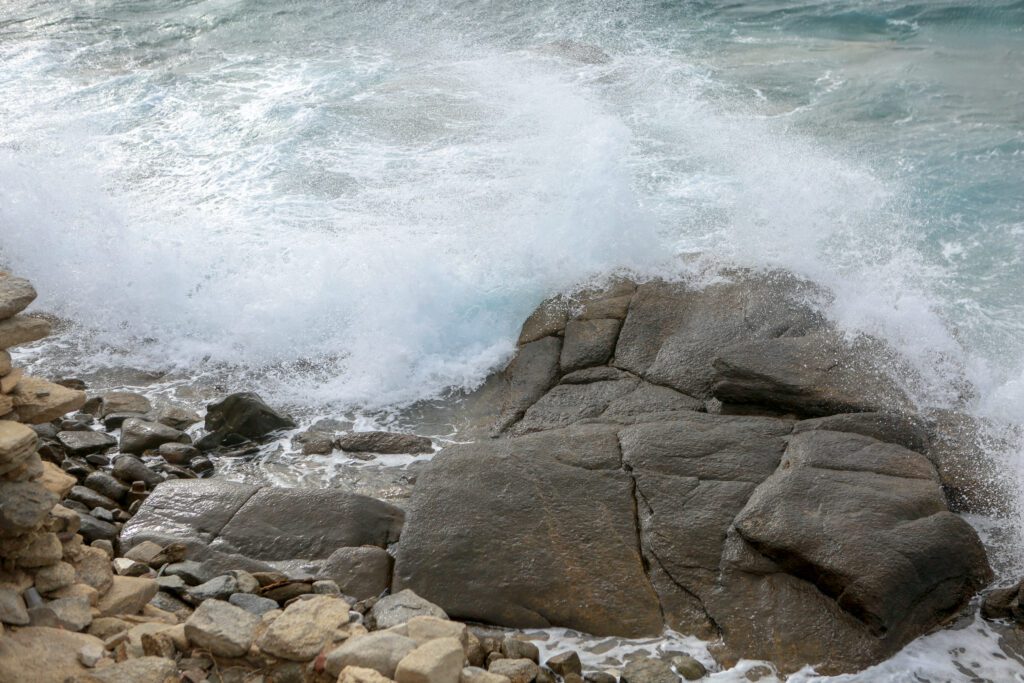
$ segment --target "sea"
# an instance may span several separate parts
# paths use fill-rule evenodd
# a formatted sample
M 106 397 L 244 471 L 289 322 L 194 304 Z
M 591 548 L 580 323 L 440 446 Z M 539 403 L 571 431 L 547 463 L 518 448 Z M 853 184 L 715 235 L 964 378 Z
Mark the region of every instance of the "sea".
M 18 353 L 18 360 L 40 375 L 84 378 L 92 388 L 127 386 L 198 405 L 227 391 L 252 390 L 305 421 L 340 415 L 358 427 L 419 427 L 441 440 L 458 438 L 458 426 L 424 407 L 455 404 L 510 358 L 522 320 L 546 297 L 622 274 L 710 283 L 737 268 L 790 270 L 833 293 L 822 311 L 844 331 L 879 336 L 900 352 L 915 375 L 914 398 L 921 407 L 955 408 L 987 421 L 1016 490 L 1024 497 L 1024 299 L 1024 2 L 928 0 L 575 0 L 4 0 L 0 5 L 0 266 L 31 279 L 41 294 L 34 309 L 55 316 L 57 335 Z M 922 637 L 886 664 L 837 681 L 1024 681 L 1024 661 L 991 626 L 970 617 L 960 628 Z M 1012 520 L 971 519 L 987 540 L 1002 583 L 1024 575 L 1020 516 Z M 227 474 L 286 478 L 302 465 L 273 454 Z M 655 647 L 686 647 L 713 665 L 701 643 L 671 633 Z M 715 681 L 744 680 L 748 664 L 712 674 Z M 808 669 L 790 681 L 826 680 Z M 316 469 L 320 481 L 346 463 Z M 586 636 L 552 631 L 558 642 Z

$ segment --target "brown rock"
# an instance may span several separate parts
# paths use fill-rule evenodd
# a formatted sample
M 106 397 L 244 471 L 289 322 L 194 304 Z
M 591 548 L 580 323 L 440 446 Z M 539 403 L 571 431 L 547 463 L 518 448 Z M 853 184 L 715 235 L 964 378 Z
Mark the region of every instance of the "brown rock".
M 113 576 L 110 589 L 102 597 L 97 606 L 101 616 L 111 616 L 121 614 L 134 614 L 138 612 L 154 597 L 158 590 L 158 584 L 153 579 L 119 576 Z
M 34 301 L 37 295 L 35 289 L 28 280 L 5 273 L 0 272 L 0 320 L 8 319 L 18 314 Z
M 32 424 L 40 424 L 57 418 L 67 413 L 81 408 L 87 398 L 84 392 L 70 389 L 35 377 L 25 376 L 19 383 L 13 394 L 15 411 L 20 421 Z
M 51 333 L 51 325 L 47 320 L 35 316 L 17 315 L 0 321 L 0 348 L 7 348 L 43 339 Z
M 103 647 L 102 641 L 94 636 L 52 628 L 36 627 L 26 627 L 8 633 L 0 638 L 0 681 L 42 683 L 64 683 L 65 679 L 84 673 L 86 669 L 78 661 L 77 653 L 84 647 Z
M 463 645 L 457 638 L 440 638 L 429 641 L 413 650 L 400 661 L 396 669 L 395 680 L 399 683 L 459 683 L 464 657 Z
M 47 461 L 42 463 L 43 473 L 39 481 L 46 489 L 63 499 L 77 483 L 76 478 L 68 474 L 55 464 Z
M 296 661 L 309 661 L 316 657 L 324 647 L 330 643 L 336 628 L 348 622 L 350 606 L 342 599 L 325 595 L 295 602 L 288 606 L 281 615 L 274 620 L 257 642 L 257 646 L 264 652 L 280 658 Z

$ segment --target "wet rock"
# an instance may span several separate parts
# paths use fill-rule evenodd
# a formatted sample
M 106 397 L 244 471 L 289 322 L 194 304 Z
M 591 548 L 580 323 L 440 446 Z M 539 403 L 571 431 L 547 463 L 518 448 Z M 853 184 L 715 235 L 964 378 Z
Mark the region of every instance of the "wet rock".
M 58 433 L 57 439 L 69 454 L 80 456 L 84 456 L 92 453 L 103 452 L 117 445 L 116 439 L 102 432 L 86 431 L 63 431 Z
M 157 421 L 169 427 L 179 430 L 184 430 L 202 420 L 198 413 L 184 406 L 173 404 L 166 404 L 157 411 Z
M 557 654 L 547 660 L 546 665 L 557 674 L 563 677 L 571 673 L 582 676 L 582 665 L 578 654 L 574 651 L 568 651 L 566 652 Z
M 442 608 L 421 597 L 411 590 L 405 589 L 391 595 L 386 596 L 377 601 L 373 607 L 371 613 L 379 629 L 385 629 L 404 623 L 417 616 L 430 616 L 447 620 L 448 616 Z
M 506 385 L 505 397 L 495 431 L 501 432 L 521 418 L 528 408 L 543 396 L 558 380 L 562 339 L 548 336 L 528 343 L 522 346 L 515 357 L 503 373 Z
M 309 430 L 295 436 L 292 441 L 292 447 L 300 451 L 306 455 L 323 455 L 330 454 L 334 449 L 334 435 L 330 433 L 319 431 Z
M 122 428 L 124 423 L 129 419 L 138 419 L 147 420 L 147 416 L 145 413 L 127 412 L 117 412 L 105 415 L 102 419 L 103 425 L 106 430 L 110 431 Z
M 97 508 L 104 508 L 108 510 L 116 509 L 120 507 L 116 501 L 97 491 L 92 487 L 78 486 L 74 486 L 69 493 L 68 498 L 69 500 L 81 503 L 91 510 Z M 102 478 L 93 480 L 94 485 L 102 485 Z M 98 474 L 103 474 L 94 472 L 89 475 Z M 127 493 L 127 487 L 123 488 Z
M 121 413 L 148 414 L 152 409 L 152 405 L 146 397 L 138 393 L 121 391 L 111 391 L 102 394 L 102 405 L 100 416 L 105 417 L 112 414 Z
M 1024 623 L 1024 606 L 1021 601 L 1021 589 L 1024 584 L 1023 581 L 1008 587 L 994 589 L 984 596 L 981 606 L 981 614 L 985 619 L 994 620 L 998 619 L 1014 621 L 1020 623 Z
M 539 649 L 533 643 L 513 637 L 506 637 L 501 644 L 501 652 L 507 659 L 528 659 L 539 664 Z
M 86 513 L 79 513 L 80 526 L 79 531 L 86 543 L 93 543 L 97 541 L 105 541 L 112 542 L 116 540 L 118 536 L 118 528 L 110 523 L 102 521 Z
M 173 563 L 164 568 L 164 575 L 171 576 L 179 576 L 185 580 L 189 585 L 197 585 L 205 582 L 211 579 L 210 572 L 200 563 L 193 560 L 186 560 Z
M 121 540 L 126 548 L 148 539 L 163 546 L 178 541 L 188 548 L 190 558 L 200 561 L 223 561 L 222 565 L 264 570 L 270 567 L 262 563 L 291 560 L 323 560 L 339 548 L 372 545 L 384 547 L 398 538 L 404 518 L 402 510 L 380 500 L 329 489 L 288 489 L 254 486 L 218 480 L 179 480 L 166 482 L 157 486 L 122 531 Z
M 167 462 L 174 465 L 183 466 L 187 466 L 193 458 L 201 457 L 200 451 L 190 444 L 172 442 L 161 444 L 158 449 L 159 455 Z
M 5 273 L 0 273 L 0 320 L 5 320 L 18 314 L 34 301 L 37 295 L 35 289 L 28 280 Z
M 686 680 L 698 680 L 707 675 L 707 670 L 703 664 L 691 656 L 685 655 L 677 655 L 672 657 L 671 662 L 679 674 Z
M 162 424 L 137 418 L 130 418 L 125 420 L 121 428 L 120 446 L 121 453 L 134 454 L 140 454 L 147 450 L 156 448 L 165 443 L 174 442 L 187 444 L 191 442 L 190 437 L 182 432 Z
M 678 683 L 679 678 L 668 663 L 658 659 L 634 659 L 625 666 L 621 678 L 622 683 Z
M 150 488 L 157 486 L 164 481 L 163 477 L 145 464 L 138 458 L 132 455 L 122 454 L 115 458 L 112 473 L 114 477 L 127 484 L 131 484 L 140 481 Z
M 226 657 L 240 657 L 248 652 L 260 620 L 256 615 L 221 600 L 209 599 L 202 603 L 185 622 L 185 634 L 192 643 L 209 651 L 214 655 Z
M 927 452 L 929 442 L 928 429 L 921 419 L 897 413 L 860 412 L 839 414 L 798 421 L 793 428 L 793 434 L 820 430 L 861 434 L 881 441 L 900 445 L 907 449 L 922 453 Z
M 257 642 L 258 647 L 264 652 L 282 659 L 297 661 L 309 661 L 316 657 L 324 647 L 330 643 L 337 628 L 349 621 L 349 605 L 342 599 L 331 596 L 317 596 L 309 599 L 295 602 L 288 606 L 270 625 Z
M 532 405 L 525 413 L 521 421 L 513 427 L 512 434 L 521 434 L 564 427 L 588 418 L 595 418 L 604 413 L 611 403 L 632 394 L 640 384 L 640 380 L 633 378 L 611 381 L 599 381 L 582 384 L 558 384 Z
M 130 488 L 120 481 L 106 472 L 97 471 L 88 475 L 83 483 L 85 487 L 91 489 L 115 504 L 111 505 L 104 504 L 104 507 L 108 507 L 112 509 L 118 507 L 118 502 L 123 501 Z M 95 507 L 98 505 L 92 505 L 86 500 L 78 499 L 89 507 Z
M 491 662 L 488 667 L 488 671 L 493 674 L 507 677 L 511 683 L 531 683 L 537 676 L 540 670 L 537 664 L 529 659 L 514 659 L 502 658 Z
M 459 683 L 464 656 L 462 644 L 457 638 L 438 638 L 421 645 L 404 657 L 397 666 L 395 676 L 396 683 Z
M 433 452 L 432 443 L 429 438 L 415 435 L 376 431 L 368 432 L 353 432 L 338 437 L 334 444 L 340 449 L 349 452 L 365 452 L 387 454 L 406 454 L 429 453 Z
M 187 590 L 186 593 L 188 599 L 197 604 L 210 599 L 228 600 L 230 596 L 236 593 L 250 591 L 241 591 L 239 583 L 236 577 L 231 575 L 222 575 Z
M 385 549 L 375 546 L 340 548 L 329 556 L 322 565 L 318 575 L 334 580 L 344 594 L 349 595 L 359 600 L 377 596 L 391 585 L 391 571 L 393 560 Z
M 236 434 L 249 439 L 258 439 L 278 430 L 293 429 L 297 426 L 292 418 L 277 411 L 269 406 L 255 393 L 236 393 L 208 406 L 205 422 L 205 429 L 210 433 L 202 441 L 201 448 L 219 446 L 229 435 Z
M 417 647 L 412 639 L 390 632 L 378 631 L 349 639 L 328 654 L 325 663 L 326 670 L 333 676 L 337 676 L 346 667 L 350 666 L 373 669 L 385 677 L 393 679 L 399 662 Z

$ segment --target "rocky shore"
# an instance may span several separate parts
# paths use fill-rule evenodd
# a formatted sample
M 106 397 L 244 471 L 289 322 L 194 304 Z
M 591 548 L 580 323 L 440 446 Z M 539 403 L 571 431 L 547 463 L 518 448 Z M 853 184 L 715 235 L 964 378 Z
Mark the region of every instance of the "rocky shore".
M 299 433 L 295 421 L 252 394 L 233 394 L 197 412 L 124 390 L 90 394 L 75 380 L 51 382 L 27 376 L 0 353 L 0 681 L 336 681 L 348 683 L 670 683 L 705 677 L 706 666 L 681 651 L 629 658 L 619 667 L 586 668 L 573 650 L 542 655 L 536 644 L 508 629 L 564 627 L 599 636 L 650 637 L 669 629 L 707 639 L 720 667 L 745 659 L 766 660 L 781 676 L 811 664 L 819 673 L 855 672 L 891 656 L 911 640 L 954 621 L 993 580 L 985 548 L 959 512 L 1004 514 L 1010 504 L 999 466 L 984 450 L 982 425 L 957 412 L 921 410 L 903 389 L 905 367 L 877 340 L 844 337 L 808 303 L 827 295 L 790 276 L 738 274 L 730 281 L 695 290 L 682 283 L 616 281 L 605 288 L 546 301 L 524 324 L 513 361 L 466 403 L 490 436 L 442 449 L 419 473 L 406 506 L 335 489 L 287 489 L 211 478 L 219 461 L 258 453 L 265 438 L 290 432 L 297 454 L 430 454 L 436 447 L 427 437 L 387 432 L 354 432 L 328 420 Z M 0 274 L 0 350 L 46 337 L 50 324 L 23 312 L 36 296 L 27 280 Z M 988 593 L 981 613 L 987 618 L 1024 624 L 1019 585 Z

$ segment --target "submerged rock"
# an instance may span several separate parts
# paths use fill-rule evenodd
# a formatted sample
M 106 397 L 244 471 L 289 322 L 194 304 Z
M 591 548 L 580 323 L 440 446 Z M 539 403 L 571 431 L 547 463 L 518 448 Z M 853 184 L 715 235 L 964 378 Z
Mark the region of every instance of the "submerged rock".
M 368 432 L 352 432 L 341 436 L 336 439 L 335 444 L 341 450 L 351 452 L 364 452 L 386 454 L 408 454 L 429 453 L 433 452 L 432 443 L 429 438 L 415 435 L 376 431 Z

